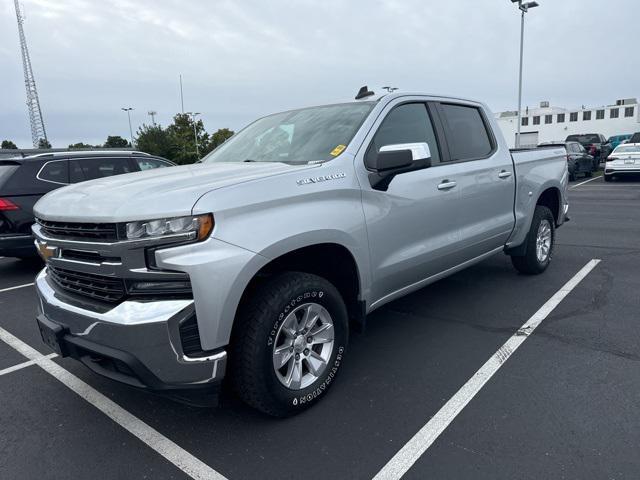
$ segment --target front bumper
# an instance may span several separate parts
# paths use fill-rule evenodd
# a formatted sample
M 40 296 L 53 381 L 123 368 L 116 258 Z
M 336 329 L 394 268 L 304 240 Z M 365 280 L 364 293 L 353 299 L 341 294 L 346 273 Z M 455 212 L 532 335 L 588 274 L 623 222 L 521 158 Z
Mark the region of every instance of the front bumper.
M 4 234 L 0 236 L 0 256 L 12 257 L 17 256 L 17 257 L 30 256 L 37 256 L 37 252 L 34 245 L 34 238 L 30 235 L 22 235 Z
M 96 373 L 132 386 L 168 394 L 189 401 L 185 394 L 207 391 L 216 394 L 225 372 L 227 355 L 223 349 L 207 352 L 202 357 L 189 357 L 184 354 L 180 338 L 179 325 L 196 314 L 192 300 L 169 300 L 153 301 L 127 300 L 110 309 L 99 312 L 85 308 L 81 302 L 56 289 L 49 279 L 45 269 L 38 274 L 35 282 L 39 300 L 38 322 L 56 332 L 60 353 L 79 360 Z

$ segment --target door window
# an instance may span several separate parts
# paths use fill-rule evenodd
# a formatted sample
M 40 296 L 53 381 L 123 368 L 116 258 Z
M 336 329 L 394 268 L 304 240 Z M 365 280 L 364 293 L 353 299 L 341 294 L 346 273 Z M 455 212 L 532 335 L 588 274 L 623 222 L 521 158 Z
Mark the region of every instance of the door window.
M 493 149 L 492 143 L 487 128 L 480 112 L 478 108 L 468 106 L 449 104 L 441 104 L 441 110 L 444 118 L 447 140 L 452 160 L 466 160 L 483 158 L 489 155 Z
M 52 161 L 45 164 L 37 176 L 41 180 L 56 183 L 65 184 L 69 183 L 68 165 L 66 160 L 59 161 Z
M 367 152 L 368 162 L 373 160 L 372 156 L 376 156 L 382 146 L 409 143 L 427 143 L 430 149 L 432 162 L 436 163 L 440 161 L 440 155 L 435 133 L 433 127 L 426 105 L 422 103 L 414 103 L 401 105 L 395 108 L 386 116 L 375 135 Z
M 158 168 L 161 168 L 171 166 L 169 163 L 159 160 L 151 158 L 133 158 L 138 167 L 141 171 Z
M 127 173 L 132 171 L 128 158 L 92 158 L 73 160 L 71 168 L 71 179 L 72 183 Z

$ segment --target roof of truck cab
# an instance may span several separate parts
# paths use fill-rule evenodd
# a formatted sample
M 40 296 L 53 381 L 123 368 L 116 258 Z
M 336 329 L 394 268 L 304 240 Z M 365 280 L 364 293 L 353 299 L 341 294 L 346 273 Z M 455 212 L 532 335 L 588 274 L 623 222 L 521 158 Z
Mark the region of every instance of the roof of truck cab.
M 477 100 L 453 95 L 447 95 L 430 93 L 411 91 L 406 92 L 402 91 L 395 91 L 391 93 L 384 92 L 365 97 L 357 100 L 353 98 L 349 100 L 341 102 L 342 103 L 354 102 L 354 103 L 371 101 L 376 102 L 383 98 L 387 98 L 391 100 L 396 98 L 408 96 L 415 96 L 436 98 L 469 102 L 474 103 L 483 103 Z

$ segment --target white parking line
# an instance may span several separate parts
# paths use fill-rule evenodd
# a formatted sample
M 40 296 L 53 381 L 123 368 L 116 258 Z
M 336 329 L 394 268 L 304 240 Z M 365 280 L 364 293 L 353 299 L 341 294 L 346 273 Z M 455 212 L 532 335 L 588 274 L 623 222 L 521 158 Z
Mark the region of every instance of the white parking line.
M 577 184 L 571 186 L 570 189 L 574 189 L 584 184 L 588 183 L 597 179 L 602 178 L 602 175 L 599 175 Z
M 33 283 L 29 283 L 27 284 L 26 284 L 10 287 L 2 289 L 0 289 L 0 293 L 13 290 L 27 287 L 32 286 L 35 284 Z
M 33 360 L 44 370 L 110 418 L 115 422 L 191 477 L 197 480 L 226 480 L 225 477 L 136 417 L 80 379 L 48 358 L 43 358 L 40 353 L 10 333 L 0 327 L 0 339 L 12 347 L 28 359 Z
M 32 365 L 38 364 L 43 359 L 49 359 L 53 358 L 58 355 L 54 353 L 47 355 L 41 355 L 40 358 L 29 360 L 25 362 L 0 370 L 0 376 L 28 367 Z
M 540 324 L 581 281 L 598 265 L 600 259 L 594 259 L 590 261 L 559 290 L 511 337 L 500 348 L 409 441 L 375 476 L 373 480 L 393 480 L 401 478 L 435 441 L 444 431 L 448 426 L 507 360 L 524 342 Z

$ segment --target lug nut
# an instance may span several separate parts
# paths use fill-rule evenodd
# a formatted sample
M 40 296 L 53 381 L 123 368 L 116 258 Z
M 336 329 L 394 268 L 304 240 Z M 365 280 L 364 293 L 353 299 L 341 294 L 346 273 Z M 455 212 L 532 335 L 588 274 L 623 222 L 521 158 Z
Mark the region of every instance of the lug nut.
M 312 343 L 313 339 L 310 335 L 308 338 L 307 336 L 307 343 Z
M 298 353 L 295 354 L 295 359 L 298 360 L 300 359 L 300 354 Z
M 294 347 L 290 347 L 289 350 L 291 353 L 294 351 Z
M 308 355 L 309 353 L 309 349 L 304 349 L 303 353 L 305 354 L 303 355 Z

